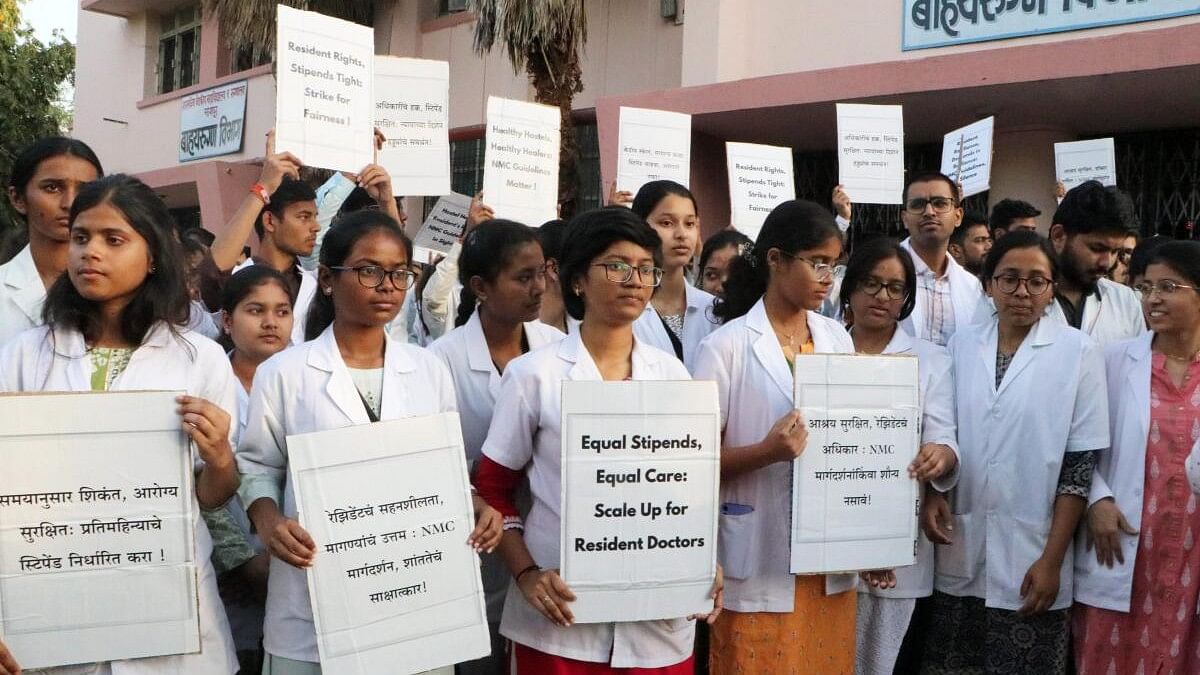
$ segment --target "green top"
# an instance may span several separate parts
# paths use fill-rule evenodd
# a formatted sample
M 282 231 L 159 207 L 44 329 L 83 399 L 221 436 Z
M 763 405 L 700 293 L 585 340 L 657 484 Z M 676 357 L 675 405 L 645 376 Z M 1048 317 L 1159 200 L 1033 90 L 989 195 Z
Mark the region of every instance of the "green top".
M 134 349 L 130 348 L 118 348 L 96 347 L 88 350 L 93 368 L 91 378 L 91 391 L 108 391 L 115 380 L 127 367 Z

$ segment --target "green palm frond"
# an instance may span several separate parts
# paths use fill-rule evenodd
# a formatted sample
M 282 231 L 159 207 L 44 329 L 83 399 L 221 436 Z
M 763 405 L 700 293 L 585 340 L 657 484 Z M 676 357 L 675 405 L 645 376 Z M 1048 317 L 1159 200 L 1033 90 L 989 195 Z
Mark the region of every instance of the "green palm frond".
M 235 50 L 244 48 L 252 50 L 256 59 L 261 55 L 274 54 L 276 5 L 281 4 L 305 10 L 309 10 L 366 25 L 372 25 L 375 9 L 375 0 L 273 0 L 200 0 L 205 17 L 216 15 L 223 33 L 229 46 Z
M 470 5 L 477 14 L 474 42 L 475 53 L 482 55 L 490 51 L 498 41 L 507 54 L 515 73 L 524 70 L 531 55 L 552 51 L 575 54 L 581 51 L 587 37 L 587 22 L 583 0 L 471 0 Z

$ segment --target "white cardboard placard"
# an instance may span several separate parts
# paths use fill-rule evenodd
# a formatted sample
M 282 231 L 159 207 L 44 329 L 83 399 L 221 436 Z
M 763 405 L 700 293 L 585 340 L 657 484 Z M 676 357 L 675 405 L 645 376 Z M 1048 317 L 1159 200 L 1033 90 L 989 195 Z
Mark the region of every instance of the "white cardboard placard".
M 451 190 L 448 126 L 449 84 L 449 63 L 444 61 L 396 57 L 375 55 L 374 76 L 374 96 L 375 126 L 388 138 L 378 157 L 378 162 L 391 175 L 394 194 L 406 196 L 432 196 L 449 194 Z
M 453 245 L 464 232 L 472 198 L 458 193 L 450 193 L 443 196 L 437 201 L 414 239 L 414 260 L 426 264 L 431 263 L 434 255 L 446 255 Z
M 1067 191 L 1088 180 L 1096 180 L 1107 186 L 1117 185 L 1114 138 L 1105 138 L 1077 142 L 1055 143 L 1054 148 L 1057 180 L 1063 183 Z
M 619 114 L 619 140 L 617 186 L 617 191 L 628 191 L 634 194 L 646 183 L 656 180 L 671 180 L 685 186 L 690 183 L 691 115 L 667 111 L 621 106 Z
M 756 239 L 766 217 L 778 204 L 795 198 L 792 149 L 784 147 L 745 143 L 726 142 L 726 146 L 731 208 L 731 225 L 752 239 Z
M 946 134 L 944 138 L 942 157 L 941 172 L 962 185 L 963 197 L 968 197 L 990 190 L 990 178 L 993 153 L 994 117 L 989 117 Z
M 901 204 L 904 182 L 904 134 L 902 105 L 839 104 L 837 109 L 839 181 L 854 203 Z
M 558 181 L 560 142 L 560 111 L 555 107 L 492 96 L 488 98 L 485 165 L 483 179 L 483 201 L 492 208 L 497 217 L 514 220 L 535 228 L 557 217 Z

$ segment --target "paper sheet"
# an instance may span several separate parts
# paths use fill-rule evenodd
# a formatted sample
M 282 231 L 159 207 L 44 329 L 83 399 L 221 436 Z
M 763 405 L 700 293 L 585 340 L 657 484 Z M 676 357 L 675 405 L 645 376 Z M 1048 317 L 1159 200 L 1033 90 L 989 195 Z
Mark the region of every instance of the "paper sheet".
M 558 108 L 497 97 L 489 97 L 487 111 L 486 153 L 483 181 L 483 202 L 490 206 L 498 217 L 517 221 L 535 228 L 557 217 L 559 151 L 560 145 L 560 114 Z
M 993 153 L 994 117 L 989 117 L 946 134 L 944 138 L 942 157 L 941 172 L 962 185 L 964 198 L 989 190 Z
M 778 204 L 795 198 L 795 189 L 792 152 L 790 148 L 756 144 L 727 142 L 726 146 L 731 208 L 731 225 L 752 239 L 756 239 L 766 217 Z
M 1117 185 L 1115 149 L 1113 137 L 1078 142 L 1058 143 L 1054 145 L 1056 171 L 1056 178 L 1069 190 L 1088 180 L 1096 180 L 1107 186 Z
M 621 106 L 620 111 L 617 189 L 635 194 L 647 182 L 666 179 L 688 187 L 690 180 L 691 115 L 666 111 Z
M 448 128 L 449 84 L 449 63 L 441 61 L 385 56 L 376 56 L 374 71 L 374 98 L 375 124 L 388 140 L 379 154 L 378 161 L 390 174 L 394 193 L 398 196 L 436 196 L 448 194 L 451 189 Z
M 854 203 L 898 204 L 902 202 L 904 180 L 904 143 L 903 110 L 901 106 L 883 105 L 839 104 L 837 105 L 839 180 Z
M 449 252 L 453 245 L 464 232 L 471 202 L 471 197 L 455 193 L 451 193 L 442 197 L 437 201 L 414 239 L 414 261 L 426 264 L 430 263 L 435 255 L 444 255 Z

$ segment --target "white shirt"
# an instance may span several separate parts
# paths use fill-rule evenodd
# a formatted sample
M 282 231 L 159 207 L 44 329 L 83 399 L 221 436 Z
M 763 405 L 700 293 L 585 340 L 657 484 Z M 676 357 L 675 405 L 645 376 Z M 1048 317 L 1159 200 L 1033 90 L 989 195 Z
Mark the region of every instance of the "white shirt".
M 524 526 L 524 540 L 535 562 L 546 570 L 560 567 L 561 490 L 561 382 L 566 381 L 597 381 L 603 379 L 577 331 L 558 342 L 531 352 L 509 363 L 502 380 L 502 388 L 482 454 L 513 471 L 527 470 L 533 502 Z M 693 652 L 694 624 L 685 618 L 652 621 L 576 624 L 564 629 L 550 622 L 527 601 L 515 584 L 510 585 L 504 607 L 500 633 L 516 642 L 550 654 L 583 661 L 611 664 L 615 668 L 658 668 L 680 663 Z M 691 380 L 684 366 L 674 356 L 635 339 L 632 357 L 632 380 Z
M 27 245 L 12 259 L 0 267 L 0 346 L 25 330 L 42 324 L 41 313 L 47 290 L 44 286 L 36 268 L 31 252 L 31 248 Z
M 263 496 L 275 500 L 285 517 L 296 518 L 297 505 L 288 474 L 287 436 L 369 423 L 368 415 L 337 347 L 331 326 L 314 340 L 284 350 L 258 366 L 250 396 L 246 425 L 237 450 L 238 465 L 243 475 L 239 496 L 247 507 Z M 425 350 L 390 340 L 386 342 L 380 420 L 390 420 L 455 411 L 455 394 L 449 373 L 441 362 Z M 318 651 L 305 572 L 271 557 L 263 646 L 270 654 L 299 661 L 318 662 Z
M 213 341 L 186 330 L 174 333 L 164 324 L 158 324 L 150 330 L 142 344 L 134 351 L 126 368 L 113 382 L 111 390 L 180 390 L 209 401 L 233 415 L 236 411 L 236 380 L 225 354 Z M 104 672 L 113 675 L 191 675 L 197 673 L 236 673 L 238 666 L 229 625 L 218 593 L 214 571 L 210 561 L 213 543 L 201 515 L 198 503 L 193 503 L 201 652 L 194 654 L 156 657 L 47 669 L 55 675 L 79 675 Z M 91 392 L 91 363 L 82 334 L 68 329 L 52 330 L 43 326 L 23 332 L 0 348 L 0 392 L 64 391 Z M 196 452 L 196 469 L 204 465 Z
M 1083 314 L 1080 329 L 1091 336 L 1098 345 L 1103 348 L 1116 343 L 1134 338 L 1147 332 L 1140 300 L 1132 289 L 1102 277 L 1098 282 L 1097 288 L 1099 299 L 1094 295 L 1087 296 L 1083 309 Z M 1067 318 L 1057 298 L 1047 309 L 1047 315 L 1060 322 L 1066 324 Z
M 680 340 L 683 351 L 682 361 L 689 370 L 693 370 L 695 354 L 701 341 L 720 326 L 712 311 L 714 296 L 690 284 L 685 284 L 686 306 L 683 319 L 683 328 Z M 633 325 L 636 338 L 670 354 L 675 353 L 668 331 L 662 319 L 651 303 L 647 303 L 643 313 Z
M 448 368 L 454 382 L 468 463 L 472 468 L 479 457 L 492 420 L 492 414 L 501 386 L 501 375 L 491 357 L 477 309 L 463 326 L 454 329 L 430 345 L 429 351 L 440 358 Z M 564 338 L 566 334 L 537 320 L 524 323 L 524 333 L 530 352 Z
M 318 284 L 316 273 L 311 270 L 306 270 L 297 262 L 297 269 L 300 275 L 301 282 L 293 308 L 293 325 L 291 337 L 291 345 L 298 345 L 304 342 L 305 329 L 309 308 L 316 293 Z M 252 259 L 248 259 L 244 262 L 233 268 L 232 273 L 236 273 L 253 265 L 258 264 Z
M 970 324 L 984 296 L 980 281 L 961 266 L 947 253 L 945 257 L 947 266 L 945 274 L 940 279 L 912 248 L 910 239 L 905 239 L 900 245 L 910 253 L 917 275 L 916 303 L 912 312 L 900 325 L 912 336 L 944 346 L 956 330 Z
M 1021 608 L 1020 586 L 1029 567 L 1041 556 L 1048 539 L 1059 476 L 1065 453 L 1106 449 L 1109 445 L 1107 389 L 1102 351 L 1082 332 L 1057 322 L 1040 319 L 1019 347 L 998 389 L 995 384 L 998 322 L 966 326 L 954 335 L 948 347 L 954 364 L 961 469 L 954 502 L 953 545 L 937 547 L 935 588 L 945 593 L 986 599 L 986 607 L 1014 610 Z M 1050 609 L 1065 609 L 1072 601 L 1073 554 L 1069 548 L 1061 568 L 1059 594 Z
M 791 613 L 794 609 L 795 581 L 790 569 L 792 462 L 778 462 L 721 482 L 722 513 L 719 517 L 718 557 L 723 566 L 725 607 L 734 611 Z M 776 421 L 794 408 L 794 377 L 769 321 L 762 299 L 744 316 L 726 323 L 701 343 L 696 358 L 695 379 L 717 381 L 723 428 L 723 447 L 741 447 L 761 442 Z M 816 353 L 854 353 L 854 346 L 849 334 L 839 323 L 811 311 L 806 316 Z M 853 588 L 854 575 L 827 575 L 827 590 Z M 725 513 L 728 504 L 750 507 L 750 512 L 733 515 Z
M 458 279 L 458 263 L 463 244 L 457 240 L 446 255 L 436 266 L 422 293 L 421 312 L 430 338 L 436 340 L 453 329 L 458 308 L 462 287 Z

